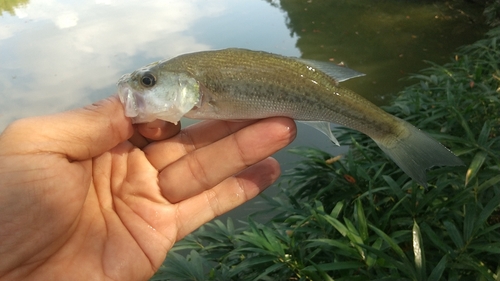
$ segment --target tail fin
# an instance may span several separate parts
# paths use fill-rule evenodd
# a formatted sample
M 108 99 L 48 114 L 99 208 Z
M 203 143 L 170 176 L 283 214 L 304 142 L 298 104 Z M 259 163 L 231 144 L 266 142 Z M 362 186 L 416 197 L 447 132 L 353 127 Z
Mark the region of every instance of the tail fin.
M 440 143 L 406 121 L 399 119 L 401 123 L 409 133 L 405 137 L 401 138 L 386 139 L 378 141 L 374 139 L 377 144 L 403 171 L 418 183 L 427 188 L 426 175 L 425 170 L 433 166 L 455 166 L 464 165 L 462 161 L 449 150 Z

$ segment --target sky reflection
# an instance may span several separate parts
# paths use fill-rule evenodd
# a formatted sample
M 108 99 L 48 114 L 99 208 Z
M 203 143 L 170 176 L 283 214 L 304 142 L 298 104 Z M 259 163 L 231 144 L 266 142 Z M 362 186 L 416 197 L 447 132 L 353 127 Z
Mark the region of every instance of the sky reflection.
M 470 43 L 478 38 L 480 30 L 472 34 L 477 25 L 468 24 L 470 17 L 448 16 L 437 22 L 435 14 L 446 14 L 435 4 L 428 2 L 359 0 L 355 1 L 251 0 L 170 0 L 164 1 L 140 0 L 32 0 L 0 1 L 0 133 L 11 121 L 28 116 L 48 114 L 86 105 L 113 94 L 116 89 L 116 83 L 121 76 L 151 62 L 193 51 L 239 47 L 326 61 L 344 62 L 359 71 L 366 72 L 366 77 L 349 80 L 344 85 L 369 98 L 399 91 L 398 79 L 422 68 L 422 60 L 447 60 L 456 46 Z M 312 146 L 335 154 L 332 143 L 319 132 L 309 126 L 299 125 L 299 136 L 289 147 Z M 284 171 L 293 167 L 300 157 L 281 151 L 274 155 L 279 161 Z M 252 207 L 246 207 L 239 217 L 244 218 Z M 271 196 L 277 190 L 268 189 L 267 195 Z M 422 9 L 408 9 L 410 4 Z M 444 24 L 451 27 L 440 31 Z M 456 10 L 446 12 L 454 16 Z M 457 17 L 463 24 L 456 24 Z
M 115 90 L 115 83 L 120 76 L 150 62 L 188 52 L 237 46 L 277 52 L 292 55 L 299 55 L 285 25 L 281 12 L 263 1 L 183 1 L 119 1 L 115 0 L 75 1 L 35 0 L 21 7 L 14 8 L 15 15 L 4 13 L 0 18 L 0 109 L 0 131 L 13 120 L 28 116 L 52 113 L 87 104 L 112 94 Z M 255 23 L 255 17 L 259 17 L 260 23 Z

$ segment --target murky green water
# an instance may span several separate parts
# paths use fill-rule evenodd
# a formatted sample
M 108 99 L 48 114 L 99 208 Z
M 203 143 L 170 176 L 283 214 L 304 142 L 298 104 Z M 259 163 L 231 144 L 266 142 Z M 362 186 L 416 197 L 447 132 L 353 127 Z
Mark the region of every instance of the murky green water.
M 366 73 L 365 77 L 350 80 L 343 84 L 380 105 L 406 85 L 400 79 L 425 67 L 424 59 L 440 63 L 450 60 L 454 48 L 475 41 L 485 32 L 485 26 L 480 25 L 482 8 L 460 2 L 451 4 L 435 3 L 426 1 L 378 0 L 300 0 L 267 1 L 261 0 L 174 1 L 130 0 L 85 0 L 75 1 L 53 0 L 11 0 L 0 2 L 0 131 L 13 120 L 28 116 L 52 113 L 85 105 L 115 93 L 115 83 L 120 76 L 150 62 L 192 51 L 237 47 L 262 50 L 280 54 L 343 63 L 354 69 Z M 333 146 L 318 132 L 300 125 L 298 139 L 291 146 L 306 145 L 330 150 Z M 281 151 L 276 156 L 286 169 L 297 159 Z
M 320 60 L 329 60 L 337 63 L 342 62 L 359 71 L 366 73 L 366 77 L 349 81 L 345 85 L 376 103 L 381 104 L 388 102 L 386 98 L 401 90 L 407 84 L 399 80 L 427 66 L 423 60 L 433 61 L 438 63 L 447 61 L 455 48 L 479 38 L 484 32 L 484 26 L 476 24 L 481 21 L 482 9 L 460 2 L 454 4 L 436 3 L 429 1 L 378 1 L 362 0 L 312 1 L 281 1 L 281 8 L 288 14 L 287 26 L 291 33 L 298 38 L 296 45 L 299 49 L 303 57 Z

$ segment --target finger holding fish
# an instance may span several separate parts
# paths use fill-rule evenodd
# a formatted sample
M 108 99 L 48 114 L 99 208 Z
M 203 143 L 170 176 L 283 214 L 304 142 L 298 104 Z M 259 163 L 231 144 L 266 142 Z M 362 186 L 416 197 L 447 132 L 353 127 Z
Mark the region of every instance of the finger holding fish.
M 172 137 L 162 141 L 153 142 L 144 147 L 143 150 L 147 158 L 156 169 L 161 170 L 171 163 L 175 162 L 184 156 L 198 149 L 211 144 L 252 124 L 257 122 L 259 120 L 252 120 L 244 122 L 233 122 L 218 120 L 205 120 L 182 129 L 179 133 Z
M 210 189 L 228 178 L 238 174 L 250 167 L 262 161 L 291 142 L 295 139 L 296 131 L 294 122 L 287 118 L 273 118 L 263 120 L 246 127 L 211 144 L 197 149 L 185 155 L 175 162 L 167 163 L 168 169 L 162 170 L 160 166 L 155 167 L 160 170 L 158 180 L 163 196 L 173 203 L 181 201 Z M 190 171 L 190 175 L 184 175 L 182 171 Z
M 136 124 L 136 128 L 139 133 L 146 138 L 152 141 L 158 141 L 167 139 L 172 137 L 179 133 L 181 126 L 180 121 L 176 124 L 157 119 L 157 120 L 147 123 L 140 124 Z
M 167 139 L 172 137 L 179 133 L 181 127 L 180 123 L 175 124 L 158 119 L 151 122 L 138 124 L 134 124 L 134 132 L 128 141 L 137 147 L 142 149 L 148 146 L 150 143 Z

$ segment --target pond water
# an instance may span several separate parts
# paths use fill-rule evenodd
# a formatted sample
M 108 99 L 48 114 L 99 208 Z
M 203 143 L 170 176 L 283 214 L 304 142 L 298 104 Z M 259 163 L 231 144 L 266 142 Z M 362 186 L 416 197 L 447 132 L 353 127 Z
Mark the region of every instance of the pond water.
M 148 63 L 187 52 L 232 47 L 239 47 L 337 63 L 341 62 L 368 75 L 348 81 L 343 84 L 378 104 L 385 103 L 409 82 L 399 81 L 409 73 L 414 73 L 425 66 L 424 59 L 441 63 L 450 59 L 456 47 L 473 42 L 482 36 L 487 27 L 480 24 L 482 8 L 461 1 L 441 3 L 425 1 L 339 0 L 335 1 L 317 0 L 219 0 L 215 1 L 87 0 L 74 1 L 56 0 L 12 0 L 0 2 L 0 132 L 13 120 L 29 116 L 48 114 L 82 106 L 113 94 L 116 82 L 120 76 Z M 331 151 L 333 145 L 317 131 L 299 125 L 299 137 L 291 146 L 308 145 Z M 286 170 L 296 159 L 284 151 L 275 155 Z

